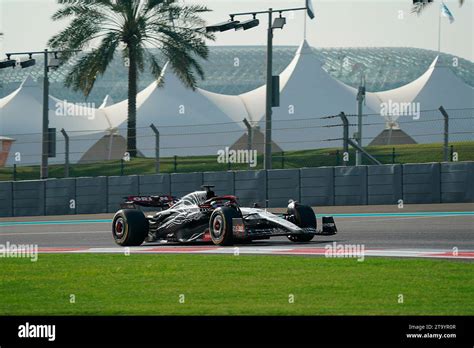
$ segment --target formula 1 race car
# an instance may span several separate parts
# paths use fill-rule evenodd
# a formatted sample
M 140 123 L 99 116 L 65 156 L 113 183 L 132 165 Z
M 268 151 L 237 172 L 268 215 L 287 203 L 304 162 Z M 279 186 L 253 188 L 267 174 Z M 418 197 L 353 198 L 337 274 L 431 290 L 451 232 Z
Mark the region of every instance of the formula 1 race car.
M 257 240 L 268 239 L 275 236 L 287 236 L 291 242 L 309 242 L 317 235 L 335 235 L 337 231 L 333 217 L 322 217 L 322 230 L 317 230 L 317 219 L 312 208 L 290 200 L 285 214 L 277 215 L 260 208 L 256 205 L 252 208 L 245 208 L 240 206 L 236 197 L 231 195 L 217 196 L 211 189 L 215 186 L 205 185 L 203 191 L 196 191 L 186 195 L 174 203 L 167 206 L 169 202 L 174 200 L 172 196 L 153 196 L 148 199 L 141 196 L 132 196 L 123 204 L 121 209 L 114 215 L 112 230 L 115 242 L 121 246 L 138 246 L 145 242 L 177 242 L 182 243 L 202 241 L 211 241 L 215 244 L 225 246 Z M 142 211 L 137 209 L 136 206 L 156 206 L 160 211 L 148 216 Z

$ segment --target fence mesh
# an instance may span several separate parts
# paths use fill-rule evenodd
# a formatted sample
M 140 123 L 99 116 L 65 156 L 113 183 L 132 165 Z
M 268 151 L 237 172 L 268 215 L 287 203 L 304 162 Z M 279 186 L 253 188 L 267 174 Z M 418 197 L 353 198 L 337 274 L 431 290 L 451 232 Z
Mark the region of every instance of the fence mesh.
M 157 126 L 159 133 L 159 172 L 188 172 L 263 169 L 264 121 L 253 122 L 252 144 L 249 148 L 247 130 L 242 122 L 227 122 L 208 124 L 188 124 Z M 56 130 L 56 152 L 54 157 L 49 158 L 49 177 L 54 178 L 68 176 L 99 176 L 141 174 L 151 174 L 157 172 L 157 137 L 150 127 L 138 126 L 136 136 L 138 155 L 135 159 L 127 156 L 127 128 L 119 128 L 107 131 L 95 129 L 65 129 L 69 137 L 69 174 L 66 170 L 66 145 L 64 137 L 60 130 Z M 439 110 L 422 110 L 419 114 L 408 116 L 399 116 L 396 120 L 386 119 L 377 114 L 362 114 L 362 142 L 364 149 L 382 163 L 414 163 L 444 161 L 445 120 Z M 273 142 L 272 167 L 276 169 L 347 165 L 355 165 L 355 150 L 350 148 L 348 156 L 343 154 L 343 124 L 338 114 L 313 117 L 288 119 L 273 119 L 272 124 L 272 138 Z M 13 139 L 12 144 L 4 139 L 0 160 L 0 180 L 17 180 L 38 179 L 40 175 L 42 136 L 39 132 L 20 134 L 0 134 L 0 136 Z M 457 161 L 474 160 L 474 109 L 446 109 L 449 116 L 448 138 L 449 142 L 449 159 Z M 348 139 L 357 140 L 358 115 L 348 114 L 349 129 Z M 364 156 L 362 164 L 372 164 Z M 258 154 L 253 159 L 254 151 Z M 248 148 L 253 151 L 245 153 Z M 232 161 L 233 150 L 235 155 Z

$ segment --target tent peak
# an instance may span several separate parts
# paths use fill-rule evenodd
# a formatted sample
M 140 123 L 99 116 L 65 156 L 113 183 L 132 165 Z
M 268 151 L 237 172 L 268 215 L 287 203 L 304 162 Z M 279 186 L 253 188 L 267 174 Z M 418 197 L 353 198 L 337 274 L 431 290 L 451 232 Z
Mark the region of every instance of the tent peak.
M 306 39 L 304 39 L 300 45 L 297 51 L 296 55 L 313 54 L 312 49 L 308 43 Z
M 437 68 L 441 66 L 439 57 L 441 56 L 437 55 L 434 59 L 430 65 L 430 68 Z
M 22 82 L 20 87 L 34 87 L 38 86 L 38 83 L 30 76 L 32 75 L 28 75 Z

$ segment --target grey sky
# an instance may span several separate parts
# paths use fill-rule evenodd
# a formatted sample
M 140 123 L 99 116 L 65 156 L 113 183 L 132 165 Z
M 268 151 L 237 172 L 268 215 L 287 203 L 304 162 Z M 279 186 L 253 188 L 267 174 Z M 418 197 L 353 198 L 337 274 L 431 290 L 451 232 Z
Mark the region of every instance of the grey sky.
M 438 26 L 439 0 L 419 17 L 410 13 L 412 0 L 313 0 L 317 18 L 312 21 L 308 20 L 307 37 L 310 44 L 315 47 L 369 47 L 386 46 L 415 47 L 436 50 L 438 39 Z M 52 22 L 51 16 L 58 7 L 55 0 L 0 0 L 0 31 L 6 35 L 0 41 L 0 52 L 43 49 L 48 39 L 64 27 L 66 22 Z M 459 8 L 457 0 L 446 0 L 445 2 L 457 20 L 451 25 L 446 17 L 442 17 L 442 37 L 441 50 L 474 61 L 474 9 L 473 0 L 467 0 L 463 7 Z M 186 0 L 190 2 L 204 4 L 215 11 L 204 16 L 210 24 L 228 19 L 227 14 L 231 12 L 261 10 L 269 8 L 298 7 L 304 5 L 304 0 Z M 266 17 L 260 17 L 262 21 L 260 27 L 247 31 L 217 33 L 217 40 L 211 45 L 266 45 L 265 25 Z M 288 23 L 284 30 L 275 32 L 275 45 L 298 45 L 303 37 L 303 13 L 288 14 Z

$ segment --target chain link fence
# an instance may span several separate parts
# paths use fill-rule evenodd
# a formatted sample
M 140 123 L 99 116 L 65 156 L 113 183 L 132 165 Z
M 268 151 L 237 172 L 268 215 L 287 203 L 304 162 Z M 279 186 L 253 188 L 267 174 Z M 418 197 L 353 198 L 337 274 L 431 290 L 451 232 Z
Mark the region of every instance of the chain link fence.
M 106 176 L 142 174 L 262 169 L 263 165 L 264 132 L 265 124 L 261 121 L 252 123 L 250 130 L 241 122 L 156 126 L 155 131 L 149 126 L 138 126 L 136 139 L 139 156 L 131 157 L 127 148 L 127 129 L 119 127 L 107 130 L 54 130 L 49 143 L 54 144 L 49 163 L 49 178 L 92 176 Z M 423 110 L 408 116 L 388 117 L 372 114 L 362 114 L 362 148 L 382 164 L 403 163 L 423 163 L 430 162 L 474 160 L 474 109 L 446 109 L 448 123 L 440 110 Z M 344 127 L 340 115 L 334 115 L 293 119 L 274 119 L 272 123 L 273 144 L 272 169 L 280 169 L 328 166 L 355 165 L 356 151 L 353 147 L 344 148 L 345 140 L 356 142 L 358 138 L 357 129 L 358 115 L 348 114 L 347 139 L 344 139 Z M 40 175 L 42 137 L 40 133 L 24 134 L 0 134 L 0 180 L 23 180 L 38 179 Z M 373 164 L 364 156 L 361 164 Z

